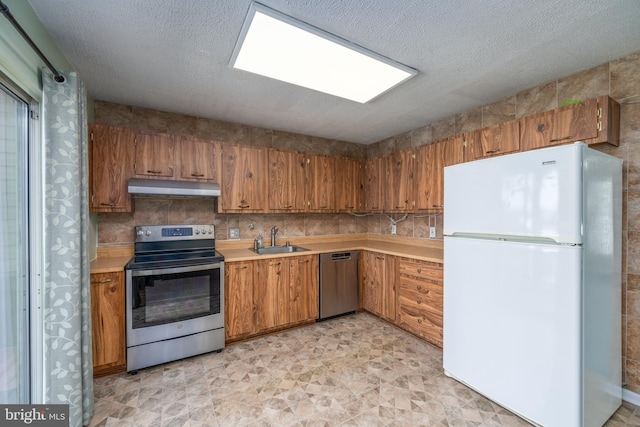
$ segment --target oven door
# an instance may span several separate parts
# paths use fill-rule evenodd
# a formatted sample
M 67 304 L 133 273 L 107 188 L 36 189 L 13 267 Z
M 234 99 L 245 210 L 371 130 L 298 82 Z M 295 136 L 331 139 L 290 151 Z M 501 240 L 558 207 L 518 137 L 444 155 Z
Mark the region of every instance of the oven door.
M 217 263 L 149 270 L 126 270 L 127 342 L 128 347 L 189 335 L 224 327 L 224 262 Z

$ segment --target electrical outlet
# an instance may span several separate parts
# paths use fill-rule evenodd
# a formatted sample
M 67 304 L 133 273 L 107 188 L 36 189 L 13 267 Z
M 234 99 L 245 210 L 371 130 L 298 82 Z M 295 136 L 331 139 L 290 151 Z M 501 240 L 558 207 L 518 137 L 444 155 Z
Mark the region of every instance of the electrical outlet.
M 436 236 L 436 227 L 430 227 L 429 232 L 429 237 L 431 238 L 435 238 Z
M 240 237 L 240 235 L 239 228 L 230 228 L 229 231 L 229 239 L 239 239 Z
M 391 235 L 396 235 L 396 224 L 392 224 L 390 225 Z

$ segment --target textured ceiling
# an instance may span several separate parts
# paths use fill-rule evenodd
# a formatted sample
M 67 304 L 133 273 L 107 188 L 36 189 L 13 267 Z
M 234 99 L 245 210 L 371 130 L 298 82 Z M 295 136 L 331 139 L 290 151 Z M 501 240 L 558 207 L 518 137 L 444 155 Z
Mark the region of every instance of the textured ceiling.
M 265 5 L 419 70 L 419 76 L 365 105 L 232 69 L 229 61 L 251 0 L 28 0 L 68 60 L 80 74 L 91 96 L 99 100 L 354 142 L 371 143 L 499 99 L 510 94 L 640 51 L 640 1 L 634 0 L 329 0 L 262 0 Z

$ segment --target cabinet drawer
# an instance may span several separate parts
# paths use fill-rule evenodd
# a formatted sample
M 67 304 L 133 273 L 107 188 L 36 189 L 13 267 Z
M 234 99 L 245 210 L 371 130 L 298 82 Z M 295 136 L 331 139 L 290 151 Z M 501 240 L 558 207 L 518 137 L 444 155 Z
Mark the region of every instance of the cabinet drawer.
M 413 309 L 409 307 L 402 307 L 401 305 L 398 315 L 400 326 L 405 329 L 441 347 L 443 340 L 443 328 L 442 317 L 435 316 L 427 314 L 426 315 L 418 310 Z
M 443 269 L 441 264 L 425 261 L 414 260 L 403 258 L 401 258 L 399 262 L 398 272 L 402 275 L 414 276 L 420 278 L 439 281 L 443 281 Z
M 414 280 L 407 280 L 408 278 L 401 278 L 400 283 L 399 298 L 398 298 L 400 307 L 412 307 L 441 316 L 443 312 L 443 293 L 442 286 L 426 282 Z

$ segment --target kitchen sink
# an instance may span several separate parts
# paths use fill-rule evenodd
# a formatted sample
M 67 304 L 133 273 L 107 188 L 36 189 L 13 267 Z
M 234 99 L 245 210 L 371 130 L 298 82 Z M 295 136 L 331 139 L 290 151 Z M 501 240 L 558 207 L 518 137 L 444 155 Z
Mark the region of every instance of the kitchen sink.
M 289 246 L 272 246 L 255 249 L 256 248 L 250 248 L 255 252 L 261 255 L 266 254 L 271 254 L 290 253 L 307 251 L 310 250 L 302 247 L 296 246 L 287 245 Z

